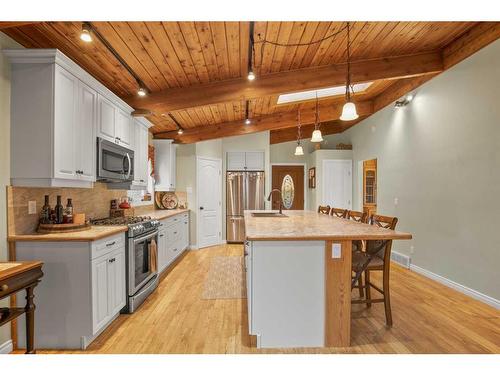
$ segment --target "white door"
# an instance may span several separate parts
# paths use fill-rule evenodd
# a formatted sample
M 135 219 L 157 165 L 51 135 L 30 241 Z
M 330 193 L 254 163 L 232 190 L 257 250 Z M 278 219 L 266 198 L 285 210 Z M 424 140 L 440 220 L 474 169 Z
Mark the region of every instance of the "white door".
M 328 205 L 332 207 L 346 209 L 352 209 L 352 160 L 323 160 L 323 175 L 320 182 L 322 186 L 322 201 L 317 203 L 323 205 Z
M 222 161 L 219 159 L 197 158 L 197 196 L 199 224 L 198 225 L 198 246 L 199 248 L 221 244 L 222 238 Z
M 95 130 L 97 118 L 97 92 L 80 82 L 79 85 L 79 100 L 78 111 L 79 119 L 77 135 L 75 142 L 75 148 L 77 152 L 77 169 L 80 171 L 79 178 L 86 181 L 95 181 L 96 161 L 95 163 L 96 145 Z

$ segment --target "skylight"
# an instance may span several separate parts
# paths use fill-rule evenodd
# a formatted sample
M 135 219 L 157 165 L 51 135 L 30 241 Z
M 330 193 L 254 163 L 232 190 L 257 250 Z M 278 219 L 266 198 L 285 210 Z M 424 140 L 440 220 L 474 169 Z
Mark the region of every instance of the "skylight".
M 314 100 L 316 97 L 316 92 L 318 98 L 323 98 L 325 97 L 343 95 L 345 92 L 345 85 L 341 85 L 343 86 L 338 86 L 316 90 L 306 91 L 280 95 L 278 98 L 277 104 L 282 104 L 301 101 Z M 354 84 L 353 87 L 354 93 L 359 93 L 365 91 L 374 82 L 368 82 L 366 83 Z

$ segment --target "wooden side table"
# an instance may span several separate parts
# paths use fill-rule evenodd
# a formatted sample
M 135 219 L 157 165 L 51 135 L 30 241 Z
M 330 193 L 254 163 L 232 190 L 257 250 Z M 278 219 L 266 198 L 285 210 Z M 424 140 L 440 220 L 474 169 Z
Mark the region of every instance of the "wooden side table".
M 18 261 L 14 262 L 0 262 L 0 300 L 8 297 L 24 289 L 26 290 L 26 304 L 24 308 L 20 307 L 0 308 L 0 326 L 8 323 L 24 313 L 26 314 L 26 354 L 35 354 L 34 343 L 34 316 L 35 306 L 33 302 L 34 296 L 33 291 L 43 275 L 42 268 L 43 263 L 39 261 Z

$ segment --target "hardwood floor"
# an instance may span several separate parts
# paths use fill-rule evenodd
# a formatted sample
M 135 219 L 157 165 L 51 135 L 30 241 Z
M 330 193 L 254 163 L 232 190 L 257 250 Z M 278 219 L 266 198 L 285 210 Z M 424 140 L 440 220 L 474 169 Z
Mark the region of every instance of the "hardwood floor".
M 252 341 L 247 332 L 246 300 L 201 300 L 204 278 L 208 272 L 211 257 L 223 255 L 233 256 L 242 254 L 242 245 L 224 245 L 187 253 L 183 258 L 163 279 L 158 289 L 134 315 L 121 315 L 84 353 L 500 353 L 500 314 L 497 310 L 424 277 L 397 266 L 392 266 L 391 283 L 394 326 L 386 329 L 383 304 L 376 304 L 370 310 L 360 305 L 353 305 L 352 322 L 352 346 L 345 348 L 307 348 L 278 350 L 272 349 L 260 350 L 250 346 Z M 68 351 L 44 351 L 38 349 L 38 353 L 71 353 Z

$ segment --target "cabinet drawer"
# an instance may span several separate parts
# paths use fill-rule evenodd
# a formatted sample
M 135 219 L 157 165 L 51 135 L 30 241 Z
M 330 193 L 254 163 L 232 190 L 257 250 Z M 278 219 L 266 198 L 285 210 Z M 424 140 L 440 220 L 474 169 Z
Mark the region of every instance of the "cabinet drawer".
M 169 247 L 173 246 L 175 242 L 176 243 L 180 243 L 182 238 L 182 229 L 183 223 L 179 222 L 172 225 L 167 228 L 167 240 L 169 244 Z
M 92 242 L 91 249 L 91 259 L 95 259 L 110 252 L 125 246 L 125 233 L 120 233 L 115 235 L 108 237 Z

